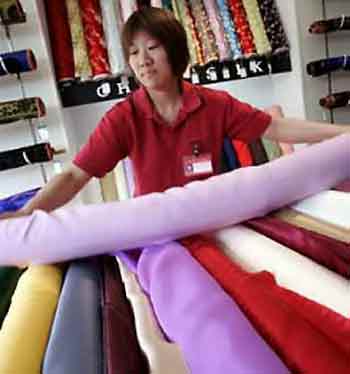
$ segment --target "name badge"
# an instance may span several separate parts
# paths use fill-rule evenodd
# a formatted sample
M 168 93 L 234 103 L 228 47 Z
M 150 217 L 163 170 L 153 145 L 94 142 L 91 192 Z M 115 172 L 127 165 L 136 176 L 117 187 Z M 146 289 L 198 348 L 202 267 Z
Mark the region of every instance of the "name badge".
M 202 155 L 194 156 L 185 156 L 183 157 L 183 161 L 184 173 L 186 177 L 195 176 L 206 174 L 210 174 L 214 172 L 213 171 L 211 156 L 210 154 L 200 154 Z

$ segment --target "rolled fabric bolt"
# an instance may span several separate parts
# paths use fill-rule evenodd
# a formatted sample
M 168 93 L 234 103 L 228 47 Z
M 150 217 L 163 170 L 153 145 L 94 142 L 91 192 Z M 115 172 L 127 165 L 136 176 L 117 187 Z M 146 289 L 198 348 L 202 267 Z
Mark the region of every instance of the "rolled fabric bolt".
M 260 166 L 241 168 L 232 172 L 212 177 L 204 181 L 195 181 L 184 186 L 171 188 L 162 193 L 153 193 L 125 201 L 73 207 L 65 207 L 49 213 L 38 210 L 29 216 L 6 220 L 0 220 L 0 265 L 10 265 L 34 263 L 51 263 L 76 258 L 163 243 L 199 232 L 216 229 L 241 222 L 253 217 L 262 216 L 271 211 L 335 186 L 350 177 L 350 134 L 344 134 L 293 153 Z
M 42 117 L 46 114 L 46 110 L 45 105 L 42 100 L 38 97 L 33 97 L 31 98 L 25 98 L 25 99 L 9 101 L 0 103 L 0 124 L 4 124 L 26 119 L 32 119 Z
M 346 92 L 342 92 L 334 93 L 325 97 L 320 99 L 319 104 L 323 107 L 327 108 L 328 109 L 332 109 L 346 106 L 350 105 L 350 91 L 344 91 Z
M 28 49 L 29 50 L 22 50 L 0 54 L 0 76 L 10 74 L 16 74 L 31 71 L 36 69 L 37 65 L 35 57 L 32 51 Z
M 20 2 L 17 0 L 2 0 L 0 3 L 0 23 L 4 24 L 5 25 L 9 25 L 19 23 L 24 23 L 26 20 L 26 16 L 24 12 Z

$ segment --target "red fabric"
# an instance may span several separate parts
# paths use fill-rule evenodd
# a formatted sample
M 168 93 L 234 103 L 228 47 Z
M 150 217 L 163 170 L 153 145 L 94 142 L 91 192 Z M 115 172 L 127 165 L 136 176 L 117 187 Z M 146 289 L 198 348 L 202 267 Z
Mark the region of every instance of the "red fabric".
M 350 324 L 347 319 L 330 310 L 289 291 L 288 292 L 277 285 L 272 275 L 268 272 L 252 273 L 245 272 L 223 254 L 212 240 L 199 236 L 195 236 L 181 240 L 181 242 L 208 272 L 214 277 L 227 293 L 231 295 L 245 313 L 255 327 L 264 338 L 275 350 L 293 373 L 314 374 L 347 374 L 350 366 L 349 345 Z
M 183 87 L 183 105 L 174 124 L 170 126 L 166 125 L 156 111 L 144 88 L 140 88 L 122 102 L 115 105 L 104 117 L 86 144 L 75 158 L 74 163 L 92 176 L 100 177 L 112 169 L 120 159 L 129 156 L 132 162 L 135 179 L 135 195 L 164 191 L 168 188 L 175 186 L 181 186 L 195 179 L 205 179 L 209 177 L 210 173 L 199 176 L 186 177 L 183 168 L 183 156 L 193 156 L 193 146 L 198 144 L 200 154 L 212 154 L 213 174 L 219 174 L 221 169 L 221 154 L 224 137 L 237 138 L 247 142 L 260 137 L 271 121 L 271 116 L 235 99 L 225 92 L 214 90 L 184 82 Z
M 349 179 L 347 180 L 346 180 L 341 183 L 334 188 L 334 189 L 339 191 L 346 192 L 350 193 L 350 179 Z
M 92 69 L 93 76 L 110 74 L 110 68 L 104 35 L 100 5 L 98 0 L 79 0 L 80 5 L 85 38 L 87 46 L 90 64 Z
M 256 51 L 253 34 L 252 34 L 242 0 L 229 0 L 228 3 L 234 22 L 236 30 L 238 36 L 242 51 L 244 55 L 249 55 L 257 52 Z
M 237 140 L 233 140 L 232 142 L 233 146 L 236 151 L 241 167 L 249 166 L 253 166 L 253 161 L 251 153 L 248 145 L 244 142 Z
M 52 55 L 53 57 L 57 82 L 66 79 L 74 79 L 75 74 L 72 42 L 71 37 L 67 11 L 65 1 L 59 0 L 45 0 L 46 12 L 47 19 L 51 44 Z
M 245 225 L 266 236 L 306 256 L 347 278 L 350 279 L 350 245 L 323 235 L 294 226 L 278 218 L 269 216 L 266 216 L 261 218 L 253 219 L 246 221 Z

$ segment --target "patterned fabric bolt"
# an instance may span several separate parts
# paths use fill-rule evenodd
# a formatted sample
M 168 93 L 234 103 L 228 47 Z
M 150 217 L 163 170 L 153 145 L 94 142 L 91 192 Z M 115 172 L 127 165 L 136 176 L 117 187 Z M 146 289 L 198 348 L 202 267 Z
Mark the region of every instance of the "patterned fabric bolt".
M 84 36 L 81 14 L 79 4 L 79 0 L 65 0 L 66 4 L 71 35 L 73 48 L 75 72 L 76 77 L 89 78 L 92 74 L 91 67 L 88 55 L 86 43 Z
M 85 37 L 87 45 L 88 53 L 93 75 L 96 78 L 110 74 L 110 69 L 107 52 L 102 23 L 101 12 L 98 0 L 79 0 Z
M 48 25 L 50 31 L 49 33 L 57 81 L 73 79 L 75 75 L 74 66 L 74 61 L 72 41 L 71 34 L 69 26 L 67 9 L 64 1 L 60 0 L 45 0 L 46 14 Z
M 222 20 L 225 32 L 228 38 L 233 58 L 240 58 L 242 55 L 241 47 L 232 18 L 230 12 L 227 1 L 225 0 L 216 0 Z
M 106 37 L 107 49 L 111 68 L 111 72 L 116 75 L 119 75 L 123 73 L 126 67 L 125 61 L 122 48 L 121 37 L 121 17 L 120 10 L 117 6 L 115 0 L 104 0 L 101 4 L 102 17 L 105 35 Z
M 219 12 L 218 6 L 216 2 L 211 0 L 203 0 L 204 5 L 209 18 L 209 22 L 213 33 L 214 33 L 215 39 L 218 47 L 219 55 L 220 60 L 227 60 L 232 58 L 232 55 L 230 47 L 229 42 L 225 33 L 222 22 Z
M 247 16 L 250 27 L 254 37 L 254 41 L 256 46 L 257 53 L 261 55 L 271 53 L 271 46 L 265 31 L 264 26 L 263 20 L 261 16 L 257 0 L 242 0 Z
M 228 0 L 228 4 L 230 8 L 237 33 L 243 54 L 248 56 L 256 52 L 256 46 L 255 48 L 254 38 L 252 33 L 248 22 L 246 13 L 243 5 L 242 0 Z
M 26 18 L 25 14 L 19 1 L 17 0 L 1 0 L 0 5 L 0 17 L 1 23 L 2 23 L 6 25 L 17 23 L 21 23 L 25 22 Z
M 277 6 L 275 0 L 258 0 L 258 4 L 265 27 L 266 33 L 270 42 L 273 52 L 278 52 L 289 48 L 287 37 L 285 32 L 283 26 Z
M 204 62 L 208 63 L 211 61 L 218 60 L 219 56 L 218 49 L 216 44 L 215 37 L 210 26 L 210 22 L 205 8 L 202 0 L 200 0 L 190 3 L 195 23 L 196 28 L 198 32 L 199 40 L 203 48 L 203 52 Z
M 37 97 L 28 98 L 0 103 L 0 124 L 4 124 L 14 122 L 19 120 L 36 118 L 44 116 L 46 112 L 44 104 L 41 99 Z

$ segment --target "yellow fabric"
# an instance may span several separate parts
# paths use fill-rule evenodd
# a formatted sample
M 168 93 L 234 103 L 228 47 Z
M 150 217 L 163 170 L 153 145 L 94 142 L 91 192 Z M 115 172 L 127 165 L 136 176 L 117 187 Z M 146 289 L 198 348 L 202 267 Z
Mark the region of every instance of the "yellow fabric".
M 60 292 L 62 280 L 62 271 L 59 266 L 49 265 L 30 266 L 25 272 L 24 272 L 19 281 L 15 292 L 13 296 L 11 305 L 0 332 L 0 374 L 40 374 L 43 359 Z
M 114 176 L 112 171 L 100 179 L 100 183 L 102 194 L 103 200 L 106 202 L 119 200 L 119 198 Z
M 350 231 L 345 229 L 340 228 L 334 225 L 320 221 L 304 214 L 288 208 L 277 211 L 274 215 L 280 219 L 293 225 L 299 227 L 303 228 L 340 241 L 350 244 Z

